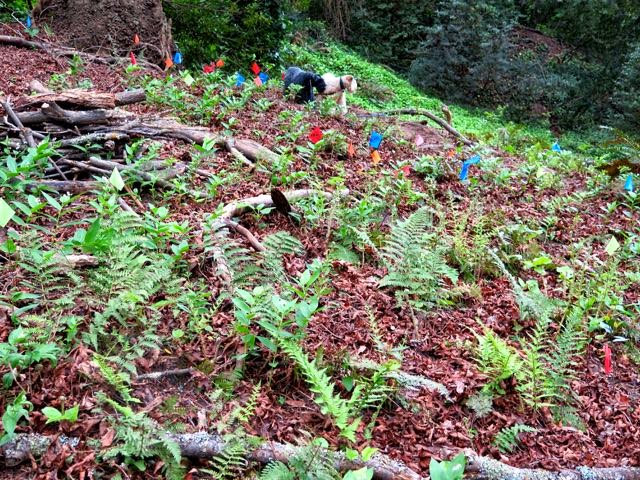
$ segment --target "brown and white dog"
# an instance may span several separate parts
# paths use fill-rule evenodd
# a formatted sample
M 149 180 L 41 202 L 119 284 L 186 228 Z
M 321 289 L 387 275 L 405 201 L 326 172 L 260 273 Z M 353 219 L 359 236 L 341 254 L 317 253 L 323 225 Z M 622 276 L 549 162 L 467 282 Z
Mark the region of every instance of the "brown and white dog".
M 346 94 L 347 92 L 351 93 L 355 93 L 357 89 L 357 83 L 355 79 L 352 75 L 349 75 L 338 77 L 330 73 L 327 73 L 321 76 L 326 85 L 325 89 L 321 92 L 320 91 L 318 97 L 333 96 L 336 98 L 336 102 L 338 106 L 343 113 L 347 112 Z

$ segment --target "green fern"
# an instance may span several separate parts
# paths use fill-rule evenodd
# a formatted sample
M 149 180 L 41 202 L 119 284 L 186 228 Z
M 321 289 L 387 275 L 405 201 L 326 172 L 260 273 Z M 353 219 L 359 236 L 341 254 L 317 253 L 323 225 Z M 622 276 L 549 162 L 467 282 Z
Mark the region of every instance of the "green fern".
M 446 279 L 456 284 L 458 277 L 457 271 L 446 264 L 446 246 L 439 243 L 436 233 L 429 233 L 432 223 L 432 216 L 428 207 L 423 207 L 415 212 L 407 219 L 396 224 L 381 250 L 380 254 L 388 273 L 380 282 L 381 287 L 389 286 L 396 289 L 396 296 L 401 303 L 407 302 L 414 307 L 423 310 L 431 308 L 439 300 L 446 296 L 444 289 Z
M 331 416 L 340 430 L 342 436 L 355 443 L 355 433 L 360 422 L 360 418 L 353 419 L 354 413 L 348 403 L 354 404 L 360 396 L 361 390 L 354 389 L 350 403 L 334 394 L 335 385 L 326 373 L 326 369 L 320 369 L 316 364 L 316 360 L 309 361 L 301 346 L 294 342 L 280 339 L 279 344 L 282 349 L 297 365 L 308 384 L 310 389 L 315 395 L 314 401 L 319 405 L 323 414 Z
M 224 450 L 214 457 L 211 463 L 212 470 L 207 472 L 213 474 L 213 478 L 221 480 L 239 478 L 239 472 L 244 471 L 247 465 L 246 457 L 247 449 L 242 441 L 232 436 L 225 436 L 226 443 Z
M 493 411 L 493 397 L 490 395 L 481 391 L 469 397 L 466 403 L 468 407 L 472 410 L 478 418 L 484 417 Z
M 129 386 L 130 380 L 130 376 L 126 373 L 121 371 L 117 372 L 110 366 L 106 358 L 96 353 L 93 358 L 94 361 L 98 367 L 101 374 L 105 379 L 115 390 L 125 402 L 139 402 L 139 400 L 131 396 L 131 390 Z
M 287 465 L 283 463 L 278 461 L 274 461 L 269 463 L 262 471 L 259 476 L 259 480 L 297 480 L 298 477 L 296 476 L 295 472 L 292 472 Z
M 271 462 L 264 468 L 259 477 L 259 480 L 291 480 L 302 479 L 325 480 L 337 480 L 343 478 L 335 467 L 335 454 L 329 450 L 327 442 L 323 439 L 316 439 L 298 450 L 294 456 L 288 460 L 288 465 L 278 461 Z
M 549 298 L 541 292 L 536 281 L 532 280 L 525 282 L 514 277 L 507 269 L 503 262 L 494 251 L 488 250 L 489 255 L 493 258 L 494 262 L 511 283 L 516 301 L 519 307 L 521 320 L 530 319 L 536 320 L 541 319 L 545 321 L 553 316 L 558 307 L 558 302 Z
M 140 471 L 146 471 L 147 463 L 156 457 L 160 459 L 164 465 L 165 478 L 169 480 L 183 480 L 185 472 L 181 465 L 182 458 L 180 446 L 164 432 L 154 420 L 148 417 L 144 411 L 136 413 L 129 407 L 121 405 L 100 393 L 96 395 L 98 400 L 113 407 L 118 415 L 108 417 L 116 432 L 114 440 L 115 446 L 111 448 L 102 454 L 103 458 L 110 459 L 120 456 L 124 458 L 124 462 Z
M 485 327 L 482 335 L 475 334 L 478 344 L 476 350 L 476 360 L 478 364 L 478 369 L 489 378 L 489 383 L 484 386 L 483 391 L 489 394 L 493 393 L 504 394 L 505 392 L 501 385 L 501 383 L 517 374 L 522 369 L 522 361 L 516 349 L 510 346 L 490 329 Z
M 516 424 L 507 428 L 503 428 L 496 436 L 492 444 L 497 447 L 502 454 L 511 453 L 517 447 L 520 441 L 518 436 L 523 433 L 534 433 L 538 431 L 537 429 L 523 424 Z

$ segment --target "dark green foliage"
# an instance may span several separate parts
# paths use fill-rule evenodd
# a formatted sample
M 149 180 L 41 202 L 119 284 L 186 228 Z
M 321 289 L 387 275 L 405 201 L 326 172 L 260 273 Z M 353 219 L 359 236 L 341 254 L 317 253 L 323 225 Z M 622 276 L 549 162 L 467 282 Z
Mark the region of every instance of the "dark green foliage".
M 409 76 L 412 83 L 426 90 L 434 91 L 454 100 L 485 104 L 504 98 L 514 86 L 510 80 L 514 75 L 514 66 L 509 58 L 510 44 L 509 34 L 516 21 L 516 13 L 511 2 L 507 0 L 503 2 L 468 2 L 461 0 L 439 2 L 434 23 L 427 31 L 427 39 L 420 44 L 416 58 L 411 65 Z
M 628 55 L 625 63 L 620 71 L 620 75 L 616 82 L 614 89 L 613 101 L 616 117 L 620 120 L 620 124 L 637 129 L 640 125 L 640 43 L 636 43 L 635 46 Z
M 433 22 L 433 16 L 435 4 L 435 0 L 387 0 L 380 1 L 355 2 L 351 12 L 350 31 L 345 41 L 358 52 L 367 58 L 386 65 L 397 71 L 404 72 L 408 71 L 411 64 L 415 57 L 415 52 L 421 42 L 427 38 L 429 29 Z
M 278 49 L 284 37 L 285 29 L 279 2 L 275 0 L 167 0 L 163 2 L 165 12 L 172 22 L 174 38 L 188 65 L 200 65 L 223 58 L 229 69 L 241 69 L 246 72 L 254 59 L 262 66 L 266 63 L 275 63 L 278 58 Z
M 10 22 L 15 21 L 17 17 L 20 21 L 24 21 L 24 17 L 28 11 L 32 10 L 32 2 L 28 0 L 0 0 L 0 22 Z

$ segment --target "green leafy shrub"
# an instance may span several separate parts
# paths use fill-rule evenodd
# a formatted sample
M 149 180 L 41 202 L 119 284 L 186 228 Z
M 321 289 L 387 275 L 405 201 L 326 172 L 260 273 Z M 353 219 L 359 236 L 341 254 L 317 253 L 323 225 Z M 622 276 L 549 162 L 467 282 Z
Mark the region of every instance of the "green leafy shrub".
M 278 50 L 284 37 L 285 29 L 280 3 L 275 0 L 212 0 L 205 2 L 198 0 L 165 0 L 163 4 L 165 12 L 172 22 L 174 38 L 188 65 L 199 65 L 223 58 L 230 69 L 240 68 L 247 71 L 254 58 L 260 65 L 278 62 Z

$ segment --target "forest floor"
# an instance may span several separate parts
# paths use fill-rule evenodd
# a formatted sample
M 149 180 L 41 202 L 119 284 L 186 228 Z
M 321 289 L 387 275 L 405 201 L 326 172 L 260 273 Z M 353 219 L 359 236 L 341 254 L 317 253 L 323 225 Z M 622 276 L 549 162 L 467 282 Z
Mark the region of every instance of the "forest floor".
M 130 300 L 129 311 L 104 317 L 107 323 L 96 328 L 96 320 L 126 288 L 103 285 L 106 293 L 90 286 L 117 277 L 76 270 L 80 285 L 55 275 L 60 284 L 38 289 L 46 283 L 34 273 L 32 252 L 68 248 L 78 228 L 88 228 L 97 217 L 107 225 L 116 214 L 108 209 L 109 185 L 100 193 L 75 196 L 59 212 L 49 205 L 18 224 L 12 223 L 22 256 L 0 259 L 0 343 L 18 326 L 45 331 L 46 342 L 59 346 L 56 362 L 42 361 L 16 371 L 13 384 L 0 395 L 2 411 L 23 391 L 31 405 L 28 421 L 20 422 L 17 431 L 80 438 L 72 456 L 68 449 L 52 449 L 40 461 L 4 470 L 2 478 L 57 478 L 49 473 L 67 471 L 74 479 L 123 469 L 112 459 L 101 459 L 97 452 L 117 445 L 114 408 L 96 398 L 96 391 L 125 404 L 122 394 L 96 367 L 94 354 L 100 354 L 122 377 L 130 396 L 140 401 L 127 404 L 167 429 L 187 432 L 220 427 L 237 406 L 256 402 L 243 431 L 269 440 L 295 443 L 306 438 L 324 437 L 333 448 L 371 446 L 426 476 L 431 457 L 442 458 L 465 447 L 515 466 L 559 469 L 580 466 L 640 466 L 640 389 L 638 304 L 640 296 L 639 202 L 595 169 L 585 154 L 558 152 L 526 135 L 508 138 L 501 144 L 462 148 L 445 131 L 404 119 L 355 117 L 364 110 L 354 107 L 346 117 L 330 113 L 328 104 L 314 110 L 283 99 L 278 80 L 260 88 L 249 85 L 248 101 L 234 110 L 223 100 L 242 94 L 224 86 L 231 71 L 196 77 L 194 85 L 119 67 L 82 63 L 70 72 L 70 62 L 47 53 L 0 45 L 0 94 L 17 98 L 29 94 L 29 83 L 35 78 L 54 89 L 84 85 L 110 93 L 141 85 L 148 91 L 150 102 L 125 108 L 144 115 L 169 115 L 258 142 L 289 159 L 285 165 L 262 165 L 251 172 L 225 151 L 205 152 L 180 141 L 161 140 L 152 150 L 155 159 L 188 161 L 211 174 L 210 181 L 190 173 L 176 180 L 176 191 L 135 188 L 144 211 L 129 196 L 125 197 L 146 223 L 135 233 L 150 242 L 156 258 L 170 257 L 169 278 L 141 302 Z M 448 395 L 421 387 L 404 389 L 389 379 L 394 390 L 378 408 L 363 408 L 355 442 L 347 442 L 330 416 L 324 415 L 292 359 L 258 341 L 250 350 L 239 379 L 224 379 L 244 350 L 233 294 L 221 280 L 202 234 L 203 223 L 220 205 L 270 192 L 275 185 L 282 190 L 349 188 L 349 194 L 336 205 L 309 200 L 300 202 L 303 220 L 298 224 L 274 211 L 258 210 L 242 215 L 238 221 L 262 240 L 283 230 L 300 241 L 304 251 L 283 256 L 284 277 L 270 280 L 274 292 L 283 296 L 305 271 L 320 272 L 310 289 L 320 305 L 299 338 L 305 352 L 330 373 L 337 393 L 349 399 L 351 382 L 368 381 L 353 365 L 366 360 L 380 364 L 399 359 L 402 372 L 427 378 L 446 387 Z M 432 208 L 434 248 L 443 247 L 447 265 L 458 272 L 458 281 L 441 278 L 432 300 L 422 311 L 399 300 L 397 288 L 379 286 L 389 269 L 379 253 L 397 222 L 424 206 Z M 496 333 L 524 364 L 531 358 L 532 336 L 538 334 L 541 378 L 548 378 L 563 326 L 578 304 L 583 319 L 576 339 L 584 338 L 584 348 L 573 354 L 563 374 L 567 383 L 548 398 L 544 390 L 526 389 L 515 373 L 496 381 L 487 412 L 467 404 L 491 381 L 491 370 L 480 368 L 478 343 L 486 327 Z M 548 324 L 523 312 L 522 295 L 540 293 L 553 305 Z M 535 433 L 520 433 L 510 452 L 498 448 L 495 436 L 518 423 L 537 429 Z M 66 408 L 79 404 L 78 421 L 46 424 L 44 407 Z M 244 236 L 229 235 L 245 252 L 247 273 L 266 261 L 250 250 Z M 193 374 L 137 381 L 132 369 L 138 374 L 192 367 Z M 462 161 L 477 153 L 483 160 L 471 168 L 469 183 L 458 180 Z M 383 133 L 379 163 L 372 158 L 368 140 L 372 129 Z M 485 251 L 492 247 L 520 283 L 513 283 Z M 612 372 L 605 374 L 604 344 L 612 350 Z M 316 146 L 308 138 L 314 126 L 325 134 Z M 616 253 L 605 252 L 613 236 L 622 245 Z M 237 287 L 252 292 L 259 274 L 253 278 Z M 13 199 L 9 185 L 1 184 L 0 198 Z M 156 479 L 162 464 L 139 474 Z M 250 328 L 258 337 L 269 335 L 256 322 Z M 207 198 L 193 198 L 193 191 L 208 191 Z M 187 245 L 178 256 L 171 247 Z M 193 463 L 194 468 L 213 468 L 205 463 Z M 169 210 L 166 216 L 156 213 L 159 206 Z M 145 338 L 145 345 L 136 347 L 136 338 Z M 14 34 L 5 26 L 0 33 Z

